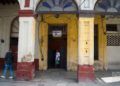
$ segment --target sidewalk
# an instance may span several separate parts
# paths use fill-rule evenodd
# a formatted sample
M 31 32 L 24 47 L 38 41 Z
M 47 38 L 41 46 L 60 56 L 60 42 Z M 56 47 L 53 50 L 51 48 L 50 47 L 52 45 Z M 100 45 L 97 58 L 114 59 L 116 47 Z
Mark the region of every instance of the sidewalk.
M 94 82 L 88 81 L 86 82 L 88 83 L 82 82 L 77 83 L 76 74 L 76 72 L 67 72 L 63 70 L 58 70 L 58 69 L 56 70 L 49 70 L 44 72 L 40 71 L 38 71 L 36 72 L 36 76 L 34 80 L 28 81 L 17 81 L 14 79 L 15 80 L 5 79 L 0 79 L 0 86 L 120 86 L 120 82 L 110 83 L 105 83 L 102 79 L 101 81 L 101 77 L 108 77 L 112 76 L 112 74 L 116 72 L 120 72 L 119 70 L 117 71 L 102 71 L 96 72 L 96 80 Z

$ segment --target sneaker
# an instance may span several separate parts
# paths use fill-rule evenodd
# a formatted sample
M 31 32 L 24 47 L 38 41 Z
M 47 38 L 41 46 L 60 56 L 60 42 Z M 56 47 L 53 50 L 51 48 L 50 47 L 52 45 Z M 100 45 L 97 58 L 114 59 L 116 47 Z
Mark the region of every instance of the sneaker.
M 13 79 L 13 76 L 10 76 L 9 79 Z
M 0 76 L 0 77 L 5 79 L 5 76 L 1 75 L 3 76 Z

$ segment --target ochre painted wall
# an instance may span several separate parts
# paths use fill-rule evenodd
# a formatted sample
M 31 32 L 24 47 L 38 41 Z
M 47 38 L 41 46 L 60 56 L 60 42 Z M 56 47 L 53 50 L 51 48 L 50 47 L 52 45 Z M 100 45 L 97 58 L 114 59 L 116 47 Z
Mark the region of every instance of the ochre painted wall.
M 79 45 L 78 43 L 79 47 L 79 50 L 78 48 L 79 52 L 79 62 L 78 60 L 79 64 L 80 65 L 93 65 L 94 63 L 94 57 L 93 59 L 94 55 L 93 56 L 94 52 L 94 17 L 84 17 L 80 16 L 79 19 Z
M 48 48 L 47 50 L 48 46 L 48 27 L 47 23 L 43 22 L 40 22 L 40 26 L 39 30 L 40 28 L 39 32 L 40 30 L 39 34 L 40 33 L 39 37 L 40 35 L 39 40 L 40 42 L 39 46 L 40 44 L 39 49 L 40 49 L 39 52 L 40 50 L 39 64 L 39 69 L 42 70 L 46 70 L 47 68 L 47 54 Z
M 98 49 L 99 53 L 98 51 L 99 59 L 99 65 L 101 66 L 100 69 L 108 69 L 106 68 L 107 66 L 107 61 L 106 52 L 107 42 L 106 29 L 106 18 L 105 17 L 97 16 L 95 18 L 95 24 L 98 24 L 98 47 L 99 51 Z
M 41 19 L 43 20 L 40 23 L 40 37 L 41 39 L 40 46 L 42 50 L 43 56 L 42 55 L 40 51 L 39 68 L 41 70 L 47 70 L 47 66 L 48 50 L 48 24 L 67 24 L 67 70 L 73 70 L 73 71 L 77 70 L 78 58 L 78 48 L 77 50 L 78 46 L 78 31 L 77 26 L 78 22 L 77 17 L 75 14 L 61 14 L 60 13 L 59 18 L 56 18 L 54 14 L 44 14 Z

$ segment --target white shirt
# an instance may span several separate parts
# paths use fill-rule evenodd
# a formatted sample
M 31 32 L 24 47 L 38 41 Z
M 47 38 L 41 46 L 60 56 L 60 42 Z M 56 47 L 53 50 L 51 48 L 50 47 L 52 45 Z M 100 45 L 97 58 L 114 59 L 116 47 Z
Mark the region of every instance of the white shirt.
M 59 61 L 60 59 L 60 52 L 56 52 L 56 60 Z

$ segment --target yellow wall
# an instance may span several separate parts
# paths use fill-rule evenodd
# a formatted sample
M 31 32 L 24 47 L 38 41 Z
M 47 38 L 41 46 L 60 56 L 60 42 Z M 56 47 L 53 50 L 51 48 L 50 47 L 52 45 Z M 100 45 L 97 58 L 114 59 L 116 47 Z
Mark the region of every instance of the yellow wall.
M 39 52 L 40 50 L 39 64 L 39 69 L 42 70 L 46 70 L 47 68 L 47 53 L 48 49 L 47 51 L 48 43 L 48 39 L 47 41 L 48 37 L 48 27 L 47 23 L 43 22 L 40 22 L 40 29 L 39 27 L 40 31 L 39 29 L 40 33 L 39 31 L 40 35 L 39 34 L 40 38 L 39 36 L 40 40 L 39 38 L 40 44 L 39 48 L 40 46 L 39 50 L 40 48 Z
M 61 14 L 60 13 L 59 18 L 55 18 L 55 15 L 53 14 L 46 14 L 42 15 L 43 19 L 42 17 L 42 22 L 40 22 L 40 37 L 42 41 L 41 40 L 42 44 L 41 42 L 40 46 L 42 49 L 43 57 L 40 51 L 39 69 L 42 70 L 47 70 L 47 66 L 48 50 L 48 24 L 67 24 L 67 70 L 77 70 L 78 58 L 78 48 L 77 50 L 78 46 L 78 31 L 77 26 L 78 22 L 77 17 L 75 14 Z M 41 61 L 41 58 L 44 58 L 44 61 Z
M 98 39 L 99 43 L 98 41 L 99 45 L 98 43 L 99 48 L 98 46 L 99 51 L 98 49 L 99 53 L 99 60 L 101 68 L 102 69 L 106 69 L 107 65 L 107 61 L 106 52 L 107 41 L 106 30 L 106 21 L 105 17 L 97 16 L 95 18 L 95 24 L 98 24 Z
M 94 63 L 94 17 L 82 17 L 82 15 L 79 19 L 79 65 L 93 65 Z

